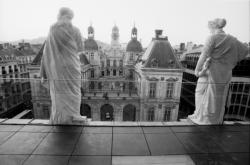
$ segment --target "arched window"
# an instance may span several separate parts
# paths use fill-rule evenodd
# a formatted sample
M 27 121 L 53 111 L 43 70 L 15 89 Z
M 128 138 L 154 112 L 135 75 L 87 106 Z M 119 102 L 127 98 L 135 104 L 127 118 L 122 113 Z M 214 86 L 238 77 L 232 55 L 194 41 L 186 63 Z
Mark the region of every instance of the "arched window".
M 9 66 L 9 73 L 12 73 L 13 72 L 12 67 L 13 66 Z

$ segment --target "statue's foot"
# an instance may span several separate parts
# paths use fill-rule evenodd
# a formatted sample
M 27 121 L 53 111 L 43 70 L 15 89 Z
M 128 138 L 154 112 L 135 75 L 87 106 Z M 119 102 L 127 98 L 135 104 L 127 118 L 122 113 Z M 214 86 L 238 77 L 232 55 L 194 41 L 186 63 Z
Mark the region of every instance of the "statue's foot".
M 189 114 L 187 118 L 192 119 L 196 118 L 196 115 L 194 114 L 190 115 Z
M 75 122 L 83 122 L 87 121 L 87 117 L 86 116 L 82 116 L 78 115 L 76 116 L 72 116 L 72 121 Z

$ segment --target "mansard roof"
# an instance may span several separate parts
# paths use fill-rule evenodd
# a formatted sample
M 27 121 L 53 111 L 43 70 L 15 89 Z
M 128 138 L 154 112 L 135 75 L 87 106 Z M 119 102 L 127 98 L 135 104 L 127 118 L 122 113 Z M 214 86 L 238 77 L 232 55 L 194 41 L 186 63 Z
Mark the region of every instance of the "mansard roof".
M 142 57 L 143 65 L 142 67 L 145 68 L 154 68 L 173 69 L 180 69 L 181 67 L 180 63 L 179 62 L 176 57 L 175 58 L 174 52 L 169 41 L 168 41 L 167 37 L 163 38 L 163 37 L 158 36 L 152 40 L 146 51 L 143 55 Z

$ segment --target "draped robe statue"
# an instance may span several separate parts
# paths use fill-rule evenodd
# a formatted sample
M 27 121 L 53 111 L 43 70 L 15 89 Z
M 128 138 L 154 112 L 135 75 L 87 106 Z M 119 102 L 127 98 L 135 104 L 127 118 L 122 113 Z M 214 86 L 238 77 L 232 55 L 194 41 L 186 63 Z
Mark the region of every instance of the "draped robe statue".
M 194 114 L 190 115 L 188 118 L 193 122 L 200 125 L 222 124 L 225 110 L 225 104 L 229 85 L 232 75 L 232 70 L 240 60 L 244 59 L 248 55 L 248 50 L 247 46 L 242 43 L 232 36 L 224 33 L 223 31 L 218 31 L 218 32 L 208 37 L 208 38 L 204 46 L 204 48 L 199 60 L 203 61 L 207 58 L 211 58 L 211 63 L 208 69 L 208 73 L 207 77 L 199 77 L 197 84 L 195 96 L 195 104 L 196 108 Z
M 59 20 L 55 24 L 51 26 L 45 45 L 41 65 L 41 77 L 48 79 L 52 106 L 50 116 L 50 124 L 72 124 L 75 117 L 76 118 L 81 119 L 80 113 L 81 95 L 81 75 L 80 62 L 78 52 L 82 50 L 82 41 L 80 32 L 77 28 L 72 25 L 70 20 L 65 19 Z

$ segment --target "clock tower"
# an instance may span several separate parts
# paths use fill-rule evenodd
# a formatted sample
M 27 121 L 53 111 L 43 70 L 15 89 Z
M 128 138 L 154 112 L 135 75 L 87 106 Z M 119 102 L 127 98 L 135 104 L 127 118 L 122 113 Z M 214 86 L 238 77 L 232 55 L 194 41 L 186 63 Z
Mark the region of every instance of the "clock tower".
M 111 46 L 114 47 L 120 46 L 119 41 L 119 30 L 117 26 L 116 25 L 112 28 L 111 41 Z

